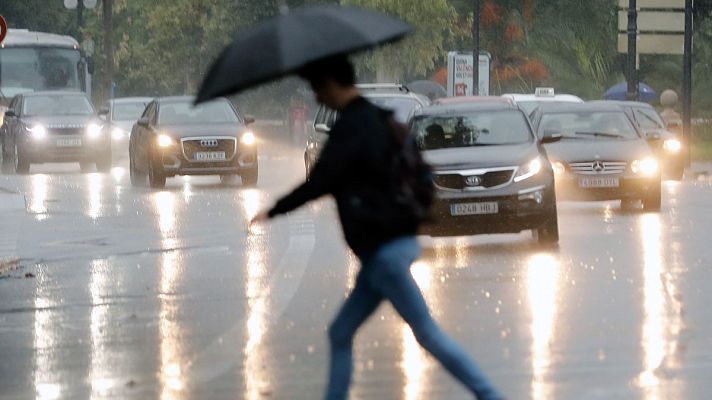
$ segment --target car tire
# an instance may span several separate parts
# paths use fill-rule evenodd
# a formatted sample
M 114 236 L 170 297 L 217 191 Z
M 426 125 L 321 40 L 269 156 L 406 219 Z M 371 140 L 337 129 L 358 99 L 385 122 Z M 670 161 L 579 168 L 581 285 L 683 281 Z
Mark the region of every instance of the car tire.
M 237 181 L 238 175 L 234 174 L 227 174 L 225 175 L 220 175 L 220 180 L 223 185 L 233 185 L 237 183 Z
M 148 164 L 149 168 L 148 175 L 149 185 L 153 188 L 164 188 L 166 183 L 166 175 L 160 169 L 158 165 L 156 160 L 149 154 L 148 159 Z
M 649 212 L 656 212 L 660 211 L 661 207 L 661 188 L 658 184 L 657 189 L 646 192 L 642 199 L 642 203 L 644 211 Z
M 539 227 L 535 231 L 536 239 L 540 245 L 554 245 L 558 244 L 559 240 L 558 216 L 557 211 L 555 206 L 546 221 Z
M 252 187 L 256 185 L 258 180 L 258 165 L 248 170 L 242 171 L 240 175 L 242 183 L 245 186 Z
M 129 160 L 129 172 L 131 185 L 135 187 L 146 187 L 147 177 L 146 173 L 138 170 L 135 165 L 134 158 L 131 154 Z
M 112 156 L 111 149 L 109 149 L 104 151 L 103 155 L 95 161 L 96 167 L 99 172 L 106 173 L 110 171 L 112 166 Z
M 21 153 L 19 147 L 15 143 L 14 150 L 14 169 L 17 174 L 25 174 L 29 173 L 30 167 L 30 163 L 26 159 Z

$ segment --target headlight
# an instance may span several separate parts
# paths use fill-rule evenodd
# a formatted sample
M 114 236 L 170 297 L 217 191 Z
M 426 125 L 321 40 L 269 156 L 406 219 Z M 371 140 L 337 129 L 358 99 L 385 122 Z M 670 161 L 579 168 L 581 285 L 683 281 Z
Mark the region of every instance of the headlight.
M 641 173 L 647 176 L 651 176 L 655 174 L 658 170 L 658 162 L 654 158 L 648 157 L 641 160 L 635 160 L 631 165 L 631 169 L 635 174 Z
M 242 136 L 240 140 L 241 143 L 245 145 L 252 145 L 255 143 L 256 139 L 254 133 L 250 131 L 246 131 Z
M 556 175 L 561 175 L 565 173 L 566 171 L 565 167 L 563 163 L 557 161 L 552 164 L 553 169 Z
M 88 125 L 86 129 L 86 133 L 89 138 L 98 138 L 101 134 L 102 130 L 102 126 L 92 123 Z
M 527 179 L 537 174 L 541 171 L 542 165 L 540 158 L 536 158 L 521 167 L 518 172 L 514 179 L 515 182 L 519 182 L 523 180 Z
M 122 139 L 125 135 L 125 131 L 122 129 L 118 127 L 114 127 L 112 130 L 112 137 L 114 140 L 118 140 Z
M 37 140 L 44 139 L 47 135 L 47 131 L 45 127 L 41 125 L 36 125 L 29 129 L 29 130 L 33 138 Z
M 677 152 L 681 150 L 682 145 L 680 141 L 676 139 L 669 139 L 664 141 L 663 146 L 664 149 L 671 152 Z
M 171 137 L 165 134 L 160 134 L 158 137 L 158 145 L 161 147 L 168 147 L 172 145 L 173 145 L 174 141 Z

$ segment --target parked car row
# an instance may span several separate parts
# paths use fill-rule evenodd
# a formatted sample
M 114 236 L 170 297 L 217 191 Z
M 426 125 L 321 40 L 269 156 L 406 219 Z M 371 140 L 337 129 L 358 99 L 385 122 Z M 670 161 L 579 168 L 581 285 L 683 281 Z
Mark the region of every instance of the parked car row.
M 257 139 L 247 127 L 254 119 L 243 117 L 227 99 L 221 99 L 195 106 L 193 97 L 129 98 L 111 100 L 97 113 L 85 93 L 51 91 L 23 93 L 14 97 L 5 113 L 4 121 L 0 129 L 0 139 L 3 173 L 28 173 L 31 165 L 48 162 L 78 162 L 84 172 L 95 166 L 99 172 L 110 171 L 114 157 L 128 155 L 131 183 L 138 186 L 146 184 L 159 188 L 165 186 L 166 178 L 178 175 L 219 175 L 224 183 L 231 183 L 240 177 L 244 185 L 256 185 L 258 178 Z

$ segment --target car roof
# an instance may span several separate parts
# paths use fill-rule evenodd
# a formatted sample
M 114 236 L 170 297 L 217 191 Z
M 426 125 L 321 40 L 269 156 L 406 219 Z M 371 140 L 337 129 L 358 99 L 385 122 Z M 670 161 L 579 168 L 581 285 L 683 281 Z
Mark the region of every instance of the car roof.
M 155 98 L 151 97 L 124 97 L 120 98 L 116 98 L 109 100 L 113 104 L 132 103 L 141 102 L 149 102 L 153 100 Z
M 596 100 L 588 102 L 590 103 L 599 104 L 597 103 L 606 104 L 613 104 L 617 105 L 621 107 L 630 107 L 655 108 L 648 103 L 636 101 L 614 100 Z
M 471 104 L 494 103 L 499 103 L 512 104 L 512 100 L 508 98 L 501 97 L 495 96 L 462 96 L 458 97 L 450 97 L 435 99 L 434 104 L 444 105 L 451 104 L 449 105 L 460 104 Z
M 581 103 L 559 102 L 554 103 L 543 103 L 536 109 L 540 112 L 545 113 L 587 112 L 623 112 L 623 109 L 619 105 L 608 102 L 591 102 Z
M 487 103 L 488 102 L 472 103 L 450 104 L 435 104 L 425 108 L 415 115 L 449 114 L 461 112 L 498 111 L 507 111 L 512 110 L 521 112 L 518 107 L 510 103 L 496 102 Z
M 10 47 L 35 46 L 60 47 L 77 49 L 79 44 L 75 39 L 70 36 L 41 32 L 30 31 L 26 29 L 9 29 L 7 35 L 2 43 L 3 47 Z
M 54 96 L 80 96 L 87 97 L 86 93 L 79 91 L 36 91 L 32 92 L 27 92 L 19 94 L 19 96 L 28 97 Z
M 584 101 L 577 96 L 569 94 L 557 94 L 553 96 L 538 96 L 534 94 L 523 94 L 509 93 L 507 94 L 503 94 L 502 97 L 509 98 L 516 102 L 530 101 L 553 102 L 568 102 L 583 103 Z

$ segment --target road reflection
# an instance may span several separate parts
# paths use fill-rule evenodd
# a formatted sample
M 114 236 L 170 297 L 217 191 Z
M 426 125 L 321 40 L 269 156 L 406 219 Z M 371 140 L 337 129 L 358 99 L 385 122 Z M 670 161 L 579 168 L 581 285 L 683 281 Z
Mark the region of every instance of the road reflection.
M 104 398 L 108 396 L 117 383 L 112 377 L 111 371 L 117 366 L 112 364 L 111 345 L 107 338 L 111 327 L 109 323 L 109 314 L 110 306 L 105 304 L 105 296 L 111 285 L 116 283 L 109 280 L 109 266 L 106 260 L 93 260 L 91 264 L 89 288 L 91 297 L 91 313 L 90 318 L 91 362 L 89 376 L 92 399 Z
M 103 174 L 95 173 L 86 174 L 86 185 L 88 192 L 88 207 L 85 214 L 92 219 L 96 219 L 101 215 L 102 207 L 102 202 Z
M 672 368 L 677 366 L 678 339 L 683 326 L 682 315 L 682 306 L 679 300 L 679 293 L 674 284 L 674 277 L 668 268 L 663 251 L 662 225 L 659 214 L 644 214 L 640 219 L 641 242 L 643 251 L 644 309 L 644 315 L 642 333 L 643 369 L 638 378 L 639 385 L 643 388 L 646 400 L 655 400 L 669 398 L 663 388 L 668 384 L 661 381 L 661 370 Z
M 540 253 L 532 256 L 529 260 L 527 266 L 527 289 L 531 315 L 531 323 L 530 327 L 532 339 L 531 348 L 531 365 L 533 377 L 530 389 L 530 397 L 535 400 L 554 398 L 553 391 L 553 384 L 549 380 L 547 374 L 552 361 L 550 345 L 555 331 L 559 300 L 561 267 L 557 258 L 550 254 Z
M 245 324 L 246 337 L 243 355 L 244 359 L 244 365 L 242 369 L 245 388 L 242 398 L 249 400 L 262 398 L 263 394 L 269 391 L 269 375 L 265 367 L 268 356 L 266 348 L 260 345 L 268 329 L 270 306 L 270 288 L 267 283 L 269 279 L 265 257 L 265 245 L 264 226 L 254 226 L 252 234 L 248 234 L 246 240 L 245 275 L 245 292 L 247 296 L 247 318 Z M 256 190 L 247 190 L 241 193 L 244 213 L 248 220 L 256 214 L 263 201 L 260 192 Z
M 160 304 L 159 321 L 160 364 L 159 368 L 160 398 L 166 400 L 182 399 L 187 397 L 185 390 L 186 382 L 184 371 L 188 361 L 183 349 L 183 332 L 184 328 L 180 322 L 178 313 L 180 306 L 175 296 L 182 275 L 183 269 L 179 250 L 174 250 L 179 246 L 176 230 L 176 213 L 175 198 L 172 193 L 163 191 L 153 194 L 153 203 L 157 218 L 157 222 L 161 237 L 161 247 L 162 251 L 160 273 L 160 289 L 159 300 Z
M 62 368 L 62 364 L 54 352 L 56 348 L 59 333 L 56 324 L 57 313 L 52 309 L 56 305 L 52 300 L 51 294 L 45 292 L 45 284 L 41 276 L 37 284 L 34 302 L 35 311 L 34 316 L 33 342 L 34 354 L 34 376 L 35 396 L 36 400 L 54 400 L 62 397 L 62 387 L 59 383 L 58 371 Z
M 30 199 L 28 199 L 28 204 L 30 212 L 34 215 L 37 220 L 41 221 L 46 219 L 48 217 L 46 203 L 48 194 L 49 180 L 49 176 L 45 174 L 35 174 L 31 176 Z

